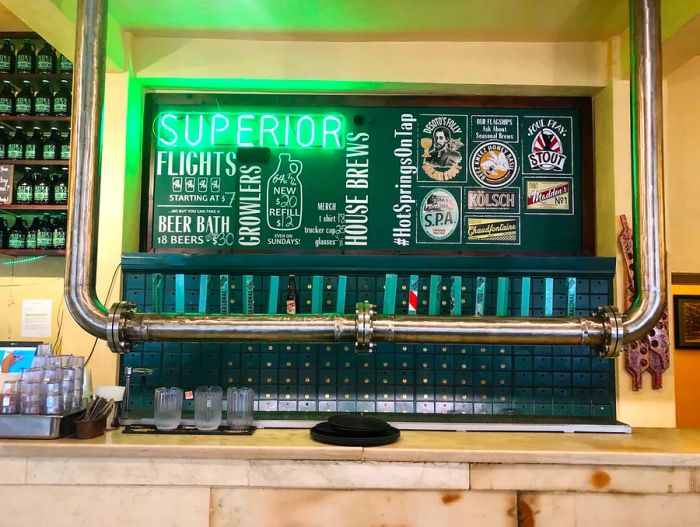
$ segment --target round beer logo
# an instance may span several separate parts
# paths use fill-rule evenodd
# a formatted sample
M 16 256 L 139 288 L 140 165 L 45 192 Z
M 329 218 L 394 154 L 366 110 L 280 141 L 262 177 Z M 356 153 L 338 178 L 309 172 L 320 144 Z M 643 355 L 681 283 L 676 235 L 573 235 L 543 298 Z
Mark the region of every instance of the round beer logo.
M 421 225 L 425 233 L 431 238 L 437 240 L 443 240 L 449 237 L 458 227 L 460 214 L 459 210 L 459 206 L 454 196 L 448 191 L 444 189 L 434 189 L 427 194 L 421 203 L 420 212 L 420 217 Z
M 517 172 L 517 160 L 513 151 L 510 147 L 503 143 L 499 142 L 489 142 L 482 145 L 473 152 L 471 159 L 471 171 L 473 176 L 480 185 L 489 188 L 498 188 L 506 186 L 514 180 Z

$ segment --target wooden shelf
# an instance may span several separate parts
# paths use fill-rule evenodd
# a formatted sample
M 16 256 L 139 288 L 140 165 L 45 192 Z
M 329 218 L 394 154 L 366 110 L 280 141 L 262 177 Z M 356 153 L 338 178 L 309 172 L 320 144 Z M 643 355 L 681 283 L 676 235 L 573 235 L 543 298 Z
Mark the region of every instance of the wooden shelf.
M 32 166 L 69 166 L 69 160 L 23 160 L 5 159 L 0 160 L 0 165 L 9 165 Z
M 71 118 L 70 116 L 27 116 L 23 115 L 17 116 L 0 116 L 0 122 L 66 122 L 70 122 Z
M 32 250 L 10 249 L 0 249 L 0 255 L 24 257 L 31 256 L 65 256 L 66 252 L 65 250 Z
M 14 204 L 10 204 L 4 205 L 0 204 L 0 211 L 36 211 L 67 212 L 67 205 L 34 205 Z
M 51 74 L 29 73 L 30 74 L 16 73 L 11 74 L 1 74 L 3 80 L 13 81 L 34 80 L 72 80 L 72 74 L 63 74 L 57 73 Z

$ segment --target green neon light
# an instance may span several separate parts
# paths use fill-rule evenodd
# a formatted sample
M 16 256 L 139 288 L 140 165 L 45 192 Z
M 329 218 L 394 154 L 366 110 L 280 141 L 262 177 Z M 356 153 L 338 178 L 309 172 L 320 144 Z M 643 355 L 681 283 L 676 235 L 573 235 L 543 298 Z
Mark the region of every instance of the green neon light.
M 330 150 L 342 149 L 344 145 L 345 129 L 345 121 L 343 115 L 327 114 L 310 114 L 227 112 L 163 112 L 156 117 L 155 127 L 158 147 L 200 149 L 230 147 L 263 147 L 314 148 Z
M 37 256 L 33 256 L 17 258 L 8 261 L 0 262 L 0 265 L 16 265 L 21 264 L 28 263 L 44 259 L 47 256 L 43 255 L 39 255 Z

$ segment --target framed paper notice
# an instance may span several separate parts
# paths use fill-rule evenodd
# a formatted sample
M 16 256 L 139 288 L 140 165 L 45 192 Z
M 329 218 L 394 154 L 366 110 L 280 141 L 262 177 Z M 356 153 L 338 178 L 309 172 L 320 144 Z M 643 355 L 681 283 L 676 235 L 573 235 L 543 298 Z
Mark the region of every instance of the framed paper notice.
M 690 295 L 674 295 L 675 338 L 676 348 L 695 349 L 700 350 L 700 295 L 688 296 Z

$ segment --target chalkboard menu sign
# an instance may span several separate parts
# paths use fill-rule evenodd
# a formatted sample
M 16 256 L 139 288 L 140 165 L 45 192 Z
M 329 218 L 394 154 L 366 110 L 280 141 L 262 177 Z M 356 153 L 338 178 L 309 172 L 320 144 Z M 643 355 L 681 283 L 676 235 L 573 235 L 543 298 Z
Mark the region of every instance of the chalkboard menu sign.
M 0 205 L 10 204 L 12 202 L 13 188 L 13 180 L 14 166 L 10 165 L 0 165 Z
M 147 103 L 147 168 L 150 172 L 146 250 L 296 252 L 485 252 L 581 255 L 592 253 L 592 180 L 590 156 L 590 99 L 437 98 L 250 95 L 184 95 L 150 94 Z

